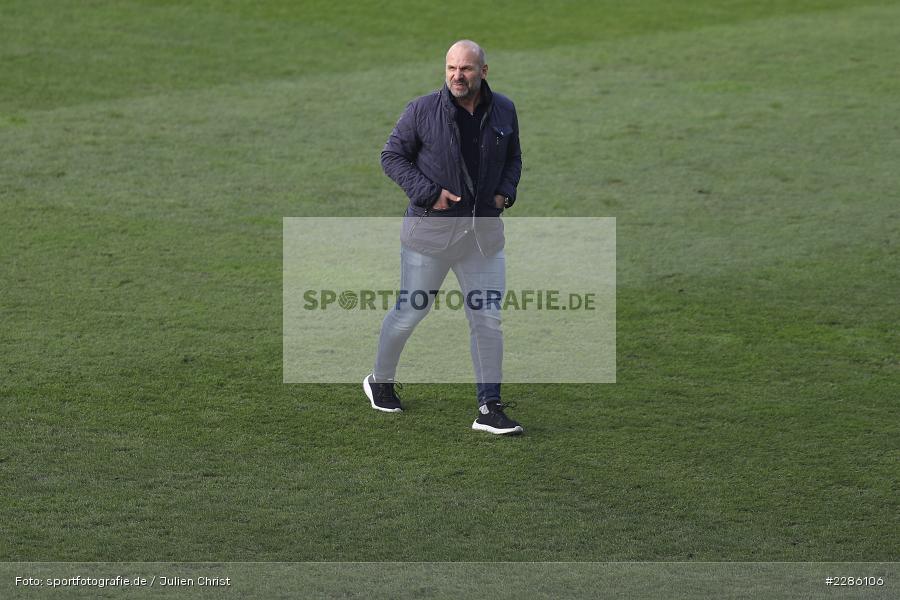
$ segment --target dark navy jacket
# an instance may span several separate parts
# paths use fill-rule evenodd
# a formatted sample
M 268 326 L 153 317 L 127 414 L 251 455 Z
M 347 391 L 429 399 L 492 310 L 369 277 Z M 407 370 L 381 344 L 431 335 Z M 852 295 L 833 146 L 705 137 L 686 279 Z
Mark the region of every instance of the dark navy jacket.
M 477 190 L 472 189 L 472 178 L 467 171 L 460 146 L 460 137 L 455 118 L 456 106 L 446 85 L 439 90 L 411 101 L 398 121 L 381 154 L 381 162 L 384 172 L 402 188 L 410 200 L 405 219 L 442 216 L 463 217 L 497 217 L 503 210 L 495 208 L 494 195 L 499 193 L 514 202 L 522 166 L 517 117 L 513 102 L 501 94 L 492 92 L 486 80 L 481 81 L 481 95 L 487 106 L 481 125 L 481 151 Z M 477 219 L 484 235 L 477 236 L 485 251 L 502 248 L 502 223 L 497 219 Z M 455 218 L 443 224 L 434 223 L 418 229 L 433 238 L 425 241 L 428 248 L 445 247 L 456 238 L 455 231 L 447 232 Z M 442 187 L 464 199 L 443 211 L 432 210 L 432 206 L 439 196 Z M 409 223 L 404 228 L 405 235 L 416 223 Z M 500 240 L 494 239 L 499 231 Z M 410 243 L 416 249 L 423 250 Z

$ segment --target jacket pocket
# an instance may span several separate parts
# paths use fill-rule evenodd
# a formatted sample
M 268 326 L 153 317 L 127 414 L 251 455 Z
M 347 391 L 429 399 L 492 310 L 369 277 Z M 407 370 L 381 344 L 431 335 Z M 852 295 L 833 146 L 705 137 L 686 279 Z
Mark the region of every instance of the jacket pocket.
M 514 129 L 508 125 L 493 125 L 492 130 L 494 141 L 493 145 L 496 153 L 499 156 L 505 156 L 505 152 L 511 138 L 514 133 Z
M 456 218 L 452 217 L 434 217 L 431 210 L 420 216 L 410 216 L 404 217 L 403 227 L 401 237 L 401 242 L 414 249 L 426 253 L 446 249 L 449 245 L 454 229 Z

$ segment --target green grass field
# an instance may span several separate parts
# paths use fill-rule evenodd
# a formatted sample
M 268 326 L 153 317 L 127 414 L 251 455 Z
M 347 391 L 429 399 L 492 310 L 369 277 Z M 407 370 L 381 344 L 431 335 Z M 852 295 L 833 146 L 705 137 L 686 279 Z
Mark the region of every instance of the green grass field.
M 896 561 L 900 547 L 900 191 L 900 35 L 900 4 L 852 1 L 538 2 L 461 3 L 431 8 L 412 2 L 44 2 L 5 0 L 0 5 L 0 556 L 5 561 L 463 561 Z M 379 169 L 379 150 L 408 99 L 441 85 L 443 52 L 458 37 L 476 38 L 488 51 L 491 85 L 518 103 L 525 165 L 515 216 L 616 216 L 618 225 L 618 384 L 506 386 L 528 435 L 496 440 L 469 430 L 474 408 L 471 385 L 416 385 L 404 390 L 408 411 L 397 418 L 372 412 L 356 385 L 282 385 L 282 217 L 400 215 L 406 199 Z M 348 380 L 362 379 L 370 364 L 350 365 Z

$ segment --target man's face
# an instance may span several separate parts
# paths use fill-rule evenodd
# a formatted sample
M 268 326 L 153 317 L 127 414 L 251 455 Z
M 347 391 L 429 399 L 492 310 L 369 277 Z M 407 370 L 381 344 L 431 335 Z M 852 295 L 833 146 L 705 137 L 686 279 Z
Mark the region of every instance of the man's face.
M 487 65 L 480 65 L 477 53 L 463 46 L 451 48 L 446 57 L 446 83 L 453 96 L 461 99 L 474 97 L 480 89 L 482 79 L 487 75 Z

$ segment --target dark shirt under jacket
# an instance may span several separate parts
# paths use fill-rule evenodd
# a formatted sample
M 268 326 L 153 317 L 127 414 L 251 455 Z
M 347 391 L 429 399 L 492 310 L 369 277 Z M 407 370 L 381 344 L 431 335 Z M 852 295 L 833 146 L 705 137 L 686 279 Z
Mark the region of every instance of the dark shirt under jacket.
M 474 114 L 470 114 L 466 109 L 456 104 L 456 121 L 460 134 L 460 145 L 467 170 L 477 194 L 480 163 L 480 153 L 481 123 L 485 113 L 485 103 L 481 100 L 476 107 Z M 472 198 L 464 198 L 467 204 L 471 204 Z

